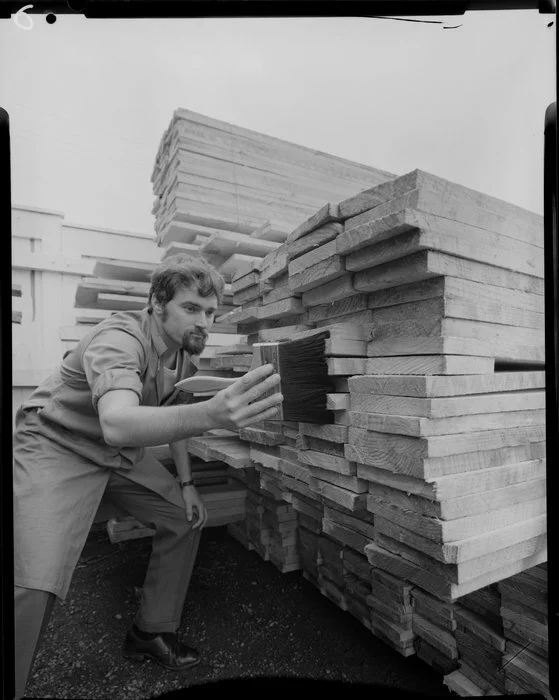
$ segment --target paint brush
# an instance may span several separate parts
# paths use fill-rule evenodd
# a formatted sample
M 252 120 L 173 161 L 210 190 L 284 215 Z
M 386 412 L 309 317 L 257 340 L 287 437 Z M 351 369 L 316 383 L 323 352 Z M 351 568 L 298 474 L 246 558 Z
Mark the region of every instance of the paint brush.
M 283 402 L 279 408 L 280 414 L 276 420 L 316 423 L 334 423 L 334 413 L 326 408 L 327 394 L 335 391 L 333 379 L 328 373 L 328 368 L 325 356 L 326 342 L 330 335 L 329 331 L 320 331 L 307 337 L 295 340 L 264 343 L 254 343 L 253 348 L 253 358 L 250 370 L 264 364 L 272 364 L 275 370 L 280 376 L 280 385 L 278 389 L 270 391 L 266 396 L 278 392 L 283 394 Z M 195 376 L 176 383 L 175 387 L 183 391 L 206 394 L 215 393 L 229 386 L 239 379 L 205 376 Z

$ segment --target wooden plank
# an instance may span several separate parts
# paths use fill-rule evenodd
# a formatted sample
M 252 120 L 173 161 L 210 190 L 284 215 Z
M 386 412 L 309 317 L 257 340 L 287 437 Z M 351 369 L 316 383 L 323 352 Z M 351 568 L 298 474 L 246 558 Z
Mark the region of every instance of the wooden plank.
M 236 254 L 240 254 L 248 256 L 252 258 L 262 258 L 278 248 L 279 244 L 274 242 L 253 238 L 252 236 L 232 231 L 216 230 L 212 230 L 209 238 L 201 249 L 203 253 L 214 253 L 226 257 Z
M 483 493 L 470 494 L 440 501 L 431 500 L 419 495 L 409 494 L 385 485 L 371 483 L 369 491 L 370 495 L 377 499 L 416 513 L 445 520 L 453 520 L 487 512 L 492 509 L 504 508 L 545 496 L 546 490 L 546 479 L 542 478 L 487 491 Z
M 487 375 L 455 377 L 441 377 L 419 376 L 414 377 L 396 376 L 364 376 L 348 379 L 350 393 L 376 393 L 388 395 L 424 398 L 439 397 L 456 397 L 462 395 L 467 395 L 530 390 L 545 388 L 545 373 L 541 371 L 528 371 L 526 372 L 503 372 Z
M 451 659 L 458 659 L 458 653 L 456 640 L 452 634 L 434 625 L 426 618 L 414 611 L 412 622 L 412 629 L 416 634 L 440 651 L 446 656 Z
M 220 460 L 234 468 L 243 469 L 252 467 L 253 463 L 249 453 L 249 446 L 234 436 L 205 435 L 200 437 L 189 438 L 188 443 L 188 452 L 199 457 L 205 461 Z
M 513 463 L 543 459 L 545 455 L 545 441 L 542 442 L 489 450 L 447 456 L 440 458 L 414 459 L 393 463 L 388 470 L 396 473 L 414 477 L 420 479 L 430 479 L 462 473 L 469 473 Z M 359 452 L 354 449 L 352 445 L 346 444 L 343 449 L 346 458 L 359 463 Z M 385 468 L 376 461 L 375 466 Z
M 312 450 L 338 457 L 344 457 L 345 444 L 328 441 L 312 437 L 298 433 L 296 445 L 297 449 L 304 451 L 308 450 Z
M 403 320 L 387 320 L 381 325 L 375 326 L 375 340 L 389 340 L 393 338 L 415 336 L 421 338 L 428 336 L 441 337 L 448 336 L 467 339 L 470 343 L 474 340 L 482 341 L 486 350 L 499 362 L 534 364 L 543 364 L 545 357 L 543 350 L 544 346 L 544 332 L 540 329 L 455 318 L 442 318 L 435 315 Z M 372 324 L 374 311 L 370 311 L 371 317 L 361 319 L 364 324 Z M 533 369 L 529 366 L 525 369 Z
M 150 282 L 151 275 L 157 267 L 158 263 L 139 262 L 114 259 L 108 258 L 96 258 L 94 262 L 93 275 L 99 278 L 111 279 L 134 282 L 142 282 L 146 283 Z
M 334 203 L 327 203 L 320 209 L 301 224 L 290 233 L 287 239 L 288 245 L 298 240 L 317 229 L 327 224 L 331 223 L 342 222 L 344 218 L 339 215 L 338 205 Z
M 422 537 L 444 544 L 473 538 L 486 532 L 497 531 L 512 524 L 518 520 L 528 520 L 545 513 L 545 498 L 538 498 L 502 508 L 497 508 L 481 515 L 469 516 L 447 521 L 437 520 L 390 505 L 370 494 L 367 498 L 367 509 L 371 512 L 415 532 Z
M 526 411 L 513 411 L 489 413 L 438 419 L 404 416 L 387 415 L 380 413 L 349 411 L 349 423 L 354 427 L 379 432 L 383 432 L 418 437 L 424 437 L 491 430 L 545 424 L 545 410 L 528 410 Z
M 291 261 L 288 266 L 288 273 L 290 278 L 303 272 L 310 267 L 329 259 L 337 255 L 336 250 L 336 244 L 335 240 L 333 240 Z
M 325 517 L 323 521 L 323 531 L 338 541 L 345 546 L 352 548 L 361 553 L 370 540 L 368 538 L 357 532 Z
M 448 659 L 441 652 L 424 640 L 419 637 L 415 644 L 415 649 L 417 657 L 422 661 L 427 664 L 437 672 L 443 676 L 450 674 L 459 668 L 459 661 Z
M 409 494 L 413 494 L 434 500 L 452 499 L 464 495 L 479 493 L 519 483 L 545 478 L 546 472 L 545 460 L 533 460 L 524 462 L 485 469 L 435 478 L 428 481 L 393 473 L 383 469 L 379 469 L 371 465 L 357 465 L 357 476 L 374 484 L 379 484 L 400 490 Z
M 456 564 L 443 563 L 397 540 L 388 537 L 377 529 L 375 542 L 380 546 L 391 552 L 400 556 L 445 580 L 461 585 L 514 563 L 546 552 L 546 537 L 545 533 L 533 538 L 528 539 L 506 548 Z
M 326 321 L 335 317 L 346 316 L 358 312 L 368 310 L 368 297 L 365 293 L 329 303 L 309 308 L 308 313 L 308 319 L 311 324 L 320 321 Z
M 431 250 L 424 250 L 392 259 L 387 262 L 380 259 L 383 253 L 390 255 L 390 245 L 377 245 L 378 258 L 374 266 L 355 273 L 354 284 L 356 290 L 363 292 L 373 292 L 409 284 L 424 282 L 434 277 L 445 276 L 516 290 L 527 293 L 543 295 L 544 291 L 543 279 L 533 275 L 512 271 L 490 264 L 475 261 Z M 414 235 L 403 234 L 398 244 L 405 248 L 406 240 L 410 246 Z
M 326 359 L 328 370 L 328 374 L 334 376 L 351 376 L 359 374 L 365 374 L 368 361 L 364 358 L 345 358 L 331 357 Z
M 463 337 L 425 336 L 411 335 L 413 336 L 392 336 L 388 338 L 367 342 L 367 356 L 372 357 L 383 357 L 413 355 L 453 355 L 495 357 L 495 344 L 481 340 Z M 501 355 L 513 355 L 512 351 L 508 349 L 502 351 Z
M 269 304 L 264 304 L 258 308 L 257 316 L 258 320 L 278 319 L 288 317 L 296 314 L 300 314 L 304 312 L 304 307 L 300 299 L 291 297 Z
M 543 329 L 544 317 L 543 312 L 523 309 L 492 302 L 475 302 L 463 299 L 442 297 L 438 297 L 383 307 L 373 309 L 372 317 L 374 325 L 373 339 L 387 335 L 381 331 L 384 324 L 404 323 L 413 319 L 421 319 L 428 323 L 437 318 L 453 318 L 527 328 Z
M 204 147 L 213 143 L 221 145 L 225 152 L 232 155 L 238 151 L 246 152 L 247 158 L 257 154 L 261 157 L 269 157 L 272 163 L 286 162 L 291 166 L 297 165 L 304 166 L 307 173 L 321 173 L 366 182 L 378 182 L 395 176 L 388 173 L 335 156 L 269 136 L 224 122 L 182 108 L 175 113 L 178 119 L 177 128 L 182 142 L 186 136 L 201 139 Z
M 545 438 L 545 426 L 530 426 L 516 429 L 479 431 L 474 433 L 416 438 L 386 434 L 349 427 L 348 443 L 345 447 L 347 457 L 347 448 L 352 446 L 351 452 L 358 457 L 355 461 L 364 464 L 372 463 L 377 467 L 410 474 L 406 468 L 423 459 L 452 456 L 465 452 L 478 452 L 542 442 Z
M 299 463 L 288 460 L 281 456 L 281 459 L 279 463 L 279 469 L 281 473 L 303 482 L 308 485 L 310 478 L 310 473 L 307 467 L 299 464 Z
M 456 627 L 454 613 L 456 606 L 452 604 L 445 603 L 418 588 L 414 588 L 411 592 L 412 603 L 414 611 L 418 610 L 423 616 L 433 620 L 438 625 L 449 631 L 453 631 Z
M 343 232 L 343 224 L 335 222 L 331 222 L 323 225 L 317 228 L 296 240 L 287 240 L 287 246 L 288 260 L 290 261 L 303 255 L 335 239 L 339 233 Z
M 470 665 L 462 660 L 460 662 L 460 670 L 464 676 L 478 686 L 481 690 L 480 695 L 503 695 L 502 691 L 496 687 L 496 684 L 488 680 L 481 675 Z
M 448 276 L 444 276 L 400 285 L 370 292 L 368 302 L 369 308 L 380 308 L 437 298 L 453 299 L 476 304 L 485 303 L 489 300 L 493 304 L 544 313 L 544 298 L 541 294 L 484 283 Z
M 288 269 L 287 249 L 286 244 L 282 244 L 263 258 L 260 269 L 260 280 L 263 281 L 274 279 L 284 274 Z
M 253 342 L 275 342 L 281 340 L 290 340 L 294 334 L 310 330 L 312 330 L 312 326 L 307 324 L 298 324 L 300 325 L 283 326 L 279 328 L 262 329 L 257 332 L 257 339 Z
M 372 541 L 374 538 L 373 516 L 365 512 L 354 515 L 340 510 L 336 508 L 325 506 L 323 517 L 360 533 L 365 537 Z M 344 564 L 348 565 L 347 559 L 351 560 L 358 569 L 361 574 L 367 572 L 367 582 L 370 567 L 363 553 L 361 553 L 362 559 L 356 560 L 344 551 L 343 556 Z
M 219 272 L 225 279 L 229 280 L 236 271 L 248 269 L 254 256 L 236 253 L 226 258 L 219 266 L 216 262 L 216 266 Z
M 299 452 L 299 461 L 303 464 L 318 467 L 322 469 L 331 470 L 340 474 L 351 476 L 355 476 L 356 472 L 356 468 L 355 464 L 346 459 L 311 450 L 305 450 Z
M 312 477 L 309 484 L 314 491 L 330 501 L 338 504 L 349 510 L 354 511 L 365 510 L 367 503 L 367 495 L 363 493 L 356 493 L 330 483 L 327 481 L 321 481 Z
M 459 564 L 493 554 L 546 533 L 545 515 L 541 515 L 521 521 L 484 534 L 451 543 L 441 544 L 420 535 L 408 528 L 413 527 L 410 521 L 407 528 L 382 516 L 388 510 L 378 507 L 375 516 L 375 526 L 378 532 L 413 548 L 445 564 Z
M 322 425 L 299 422 L 299 430 L 300 434 L 321 439 L 330 442 L 343 443 L 347 442 L 348 436 L 348 428 L 344 426 L 328 425 Z
M 323 285 L 345 275 L 345 265 L 344 260 L 340 255 L 335 255 L 313 265 L 296 274 L 290 274 L 289 279 L 289 285 L 293 292 L 298 293 L 303 293 L 309 290 Z M 299 258 L 293 262 L 297 262 L 303 258 Z
M 406 356 L 380 357 L 369 358 L 366 362 L 362 374 L 402 374 L 421 375 L 425 374 L 446 375 L 464 375 L 492 373 L 494 368 L 494 359 L 490 357 L 483 357 L 471 355 L 410 355 Z M 358 375 L 359 371 L 354 371 L 350 373 Z M 340 372 L 346 374 L 350 372 Z
M 256 443 L 261 445 L 274 446 L 282 444 L 285 440 L 284 436 L 280 433 L 274 433 L 255 426 L 248 427 L 242 428 L 239 431 L 239 436 L 241 440 Z
M 285 284 L 283 281 L 283 276 L 277 279 L 274 288 L 268 292 L 262 293 L 262 285 L 261 290 L 263 304 L 267 304 L 289 298 L 294 298 L 301 297 L 301 295 L 293 293 L 287 282 L 287 276 L 285 276 Z
M 357 293 L 353 285 L 353 274 L 346 274 L 331 281 L 309 290 L 302 294 L 302 300 L 305 307 L 320 306 L 345 299 L 354 295 Z
M 464 629 L 473 635 L 479 638 L 481 642 L 489 645 L 502 653 L 505 651 L 505 638 L 494 630 L 482 617 L 457 605 L 454 614 L 458 627 Z
M 140 297 L 122 294 L 111 294 L 99 293 L 96 303 L 96 307 L 100 309 L 113 310 L 113 311 L 140 310 L 146 307 L 148 302 L 147 297 Z
M 338 254 L 345 257 L 347 270 L 359 271 L 427 249 L 449 254 L 538 277 L 543 277 L 543 248 L 479 228 L 412 209 L 403 209 L 395 213 L 384 217 L 362 227 L 344 231 L 336 240 Z
M 523 560 L 490 573 L 461 585 L 451 584 L 425 571 L 416 565 L 386 551 L 374 544 L 368 544 L 365 549 L 370 563 L 374 566 L 395 572 L 398 577 L 402 577 L 438 597 L 449 602 L 453 602 L 460 597 L 491 584 L 507 576 L 530 567 L 533 561 L 539 563 L 544 557 L 542 556 L 527 560 Z
M 535 693 L 543 695 L 548 700 L 552 700 L 553 697 L 549 690 L 549 674 L 537 669 L 534 659 L 535 655 L 528 650 L 522 654 L 519 654 L 510 660 L 506 667 L 506 677 L 511 680 L 520 687 L 525 689 L 531 693 Z
M 456 670 L 451 673 L 444 676 L 443 681 L 444 685 L 452 692 L 463 697 L 480 697 L 486 694 L 483 687 L 479 686 L 463 673 L 459 670 Z
M 379 195 L 372 189 L 359 195 L 360 201 L 340 203 L 339 212 L 347 217 L 345 227 L 349 229 L 376 218 L 392 208 L 396 201 L 453 220 L 468 223 L 486 230 L 500 232 L 515 239 L 543 246 L 543 220 L 542 216 L 504 201 L 448 181 L 421 170 L 416 170 L 401 177 L 384 184 Z M 348 216 L 350 211 L 356 212 L 355 207 L 363 213 Z M 367 206 L 367 197 L 373 206 Z
M 78 284 L 76 291 L 75 302 L 76 306 L 82 306 L 86 307 L 95 305 L 99 293 L 104 293 L 112 295 L 127 295 L 135 297 L 147 297 L 150 288 L 150 284 L 146 282 L 131 282 L 119 280 L 106 280 L 98 278 L 82 278 Z
M 254 230 L 250 235 L 255 238 L 281 243 L 285 242 L 286 238 L 292 227 L 292 225 L 287 222 L 275 219 L 270 219 Z
M 343 411 L 349 409 L 350 405 L 350 393 L 333 393 L 331 394 L 327 394 L 327 402 L 326 406 L 328 410 L 339 411 Z
M 330 470 L 324 469 L 314 466 L 308 466 L 309 478 L 311 476 L 322 481 L 328 482 L 334 485 L 338 486 L 355 493 L 368 493 L 368 482 L 355 476 L 347 476 Z
M 236 294 L 248 288 L 259 284 L 259 272 L 255 271 L 251 268 L 249 271 L 239 270 L 232 275 L 231 289 L 233 294 Z
M 280 460 L 279 453 L 275 454 L 270 453 L 261 449 L 257 449 L 252 446 L 250 448 L 250 457 L 252 461 L 275 471 L 279 471 L 280 467 Z
M 234 309 L 234 310 L 220 316 L 216 318 L 215 322 L 217 325 L 217 330 L 220 330 L 222 324 L 237 324 L 250 321 L 254 321 L 258 319 L 258 310 L 261 302 L 255 302 L 255 303 Z

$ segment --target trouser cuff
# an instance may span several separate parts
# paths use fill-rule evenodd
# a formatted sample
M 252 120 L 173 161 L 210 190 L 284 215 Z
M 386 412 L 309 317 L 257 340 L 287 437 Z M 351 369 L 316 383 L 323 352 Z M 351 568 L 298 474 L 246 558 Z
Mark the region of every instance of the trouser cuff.
M 156 621 L 148 621 L 142 618 L 140 614 L 137 614 L 134 620 L 134 624 L 141 630 L 148 633 L 154 633 L 165 632 L 176 633 L 180 625 L 180 621 L 168 621 L 164 622 Z

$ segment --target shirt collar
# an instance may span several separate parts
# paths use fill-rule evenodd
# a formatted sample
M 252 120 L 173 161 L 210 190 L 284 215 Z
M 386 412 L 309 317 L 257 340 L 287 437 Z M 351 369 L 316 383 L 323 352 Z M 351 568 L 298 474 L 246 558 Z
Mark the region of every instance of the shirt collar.
M 151 339 L 158 356 L 159 357 L 169 349 L 163 337 L 160 332 L 154 317 L 152 313 L 151 315 L 146 309 L 146 311 L 148 322 L 148 326 Z

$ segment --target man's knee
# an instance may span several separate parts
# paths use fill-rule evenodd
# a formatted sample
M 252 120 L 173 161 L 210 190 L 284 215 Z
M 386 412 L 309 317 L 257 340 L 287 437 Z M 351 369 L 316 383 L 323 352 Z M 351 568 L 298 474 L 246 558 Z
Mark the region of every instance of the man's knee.
M 175 507 L 170 507 L 160 519 L 155 523 L 157 531 L 166 532 L 171 532 L 177 536 L 182 537 L 186 537 L 191 534 L 193 525 L 196 521 L 196 516 L 194 515 L 190 522 L 187 518 L 187 514 L 185 508 Z

